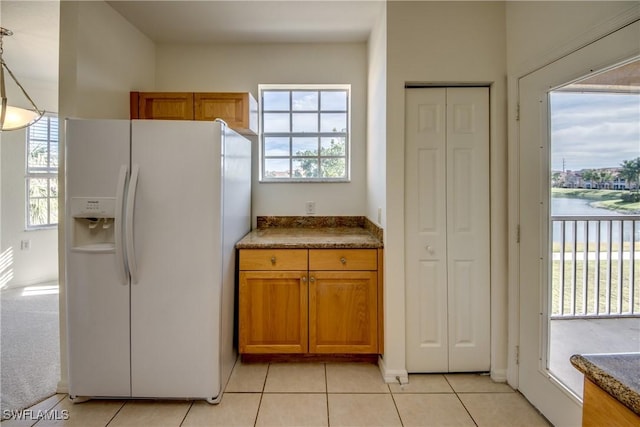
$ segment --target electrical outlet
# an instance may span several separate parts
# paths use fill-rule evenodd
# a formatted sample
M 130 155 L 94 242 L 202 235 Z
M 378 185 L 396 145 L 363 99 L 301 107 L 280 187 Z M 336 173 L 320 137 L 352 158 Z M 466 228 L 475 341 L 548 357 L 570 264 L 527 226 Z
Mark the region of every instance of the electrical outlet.
M 25 251 L 29 251 L 31 247 L 31 241 L 28 239 L 24 239 L 26 240 L 21 240 L 21 250 Z
M 305 202 L 305 209 L 307 214 L 315 214 L 316 212 L 316 206 L 315 201 L 309 201 Z

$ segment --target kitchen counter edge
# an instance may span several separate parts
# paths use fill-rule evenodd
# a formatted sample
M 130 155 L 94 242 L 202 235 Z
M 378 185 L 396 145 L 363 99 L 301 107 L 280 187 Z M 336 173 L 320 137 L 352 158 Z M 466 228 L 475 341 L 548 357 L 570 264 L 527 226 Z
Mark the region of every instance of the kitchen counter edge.
M 595 354 L 575 355 L 571 356 L 570 361 L 575 368 L 584 374 L 587 379 L 588 379 L 632 411 L 640 417 L 640 353 L 621 353 L 619 354 Z

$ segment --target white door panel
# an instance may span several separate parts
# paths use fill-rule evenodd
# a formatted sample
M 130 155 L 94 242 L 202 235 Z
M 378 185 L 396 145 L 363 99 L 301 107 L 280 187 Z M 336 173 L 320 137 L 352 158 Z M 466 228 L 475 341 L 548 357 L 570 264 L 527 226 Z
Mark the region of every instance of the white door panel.
M 131 395 L 130 382 L 129 285 L 128 280 L 124 284 L 116 258 L 115 249 L 92 252 L 90 244 L 99 242 L 108 232 L 98 233 L 88 228 L 90 224 L 81 218 L 76 219 L 72 217 L 71 199 L 75 197 L 116 197 L 120 167 L 129 165 L 129 148 L 130 122 L 122 120 L 97 120 L 67 119 L 66 124 L 66 161 L 65 168 L 66 180 L 65 245 L 66 253 L 65 260 L 68 346 L 69 392 L 71 396 L 117 396 L 126 397 Z M 121 220 L 121 215 L 113 213 L 116 221 Z M 111 232 L 116 227 L 112 224 Z
M 134 235 L 135 254 L 138 267 L 138 283 L 132 285 L 131 293 L 132 375 L 132 394 L 138 397 L 216 397 L 219 391 L 218 371 L 220 268 L 220 224 L 221 212 L 220 179 L 221 145 L 214 131 L 214 124 L 210 122 L 134 121 L 132 127 L 132 165 L 139 165 L 139 178 L 135 204 Z
M 489 325 L 489 271 L 488 92 L 487 88 L 431 88 L 427 89 L 407 89 L 406 94 L 406 233 L 407 257 L 406 261 L 407 281 L 407 368 L 411 372 L 489 371 L 490 348 Z
M 75 396 L 130 396 L 129 331 L 129 286 L 121 284 L 118 279 L 114 253 L 89 253 L 67 252 L 67 302 L 69 309 L 67 313 L 67 322 L 69 334 L 69 373 L 70 395 Z

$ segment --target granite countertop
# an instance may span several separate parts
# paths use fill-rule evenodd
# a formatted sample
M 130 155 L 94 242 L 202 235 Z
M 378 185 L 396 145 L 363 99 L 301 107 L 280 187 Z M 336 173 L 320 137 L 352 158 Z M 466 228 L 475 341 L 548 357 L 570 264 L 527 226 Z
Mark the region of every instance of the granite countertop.
M 253 230 L 241 239 L 235 246 L 239 249 L 286 248 L 383 248 L 383 243 L 381 237 L 381 231 L 361 217 L 258 217 L 258 228 Z
M 571 356 L 570 360 L 573 366 L 580 371 L 590 380 L 636 414 L 640 415 L 640 353 L 620 353 L 618 354 L 595 354 L 575 355 Z

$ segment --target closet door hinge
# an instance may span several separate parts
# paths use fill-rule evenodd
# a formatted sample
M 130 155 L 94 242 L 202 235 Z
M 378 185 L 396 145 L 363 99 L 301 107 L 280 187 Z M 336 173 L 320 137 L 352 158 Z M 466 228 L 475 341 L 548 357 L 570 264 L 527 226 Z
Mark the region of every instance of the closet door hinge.
M 516 121 L 520 121 L 520 104 L 518 103 L 516 107 Z
M 519 365 L 519 345 L 515 346 L 515 361 L 516 365 Z
M 519 223 L 516 227 L 516 243 L 520 243 L 520 236 L 521 234 L 520 229 L 520 225 Z

